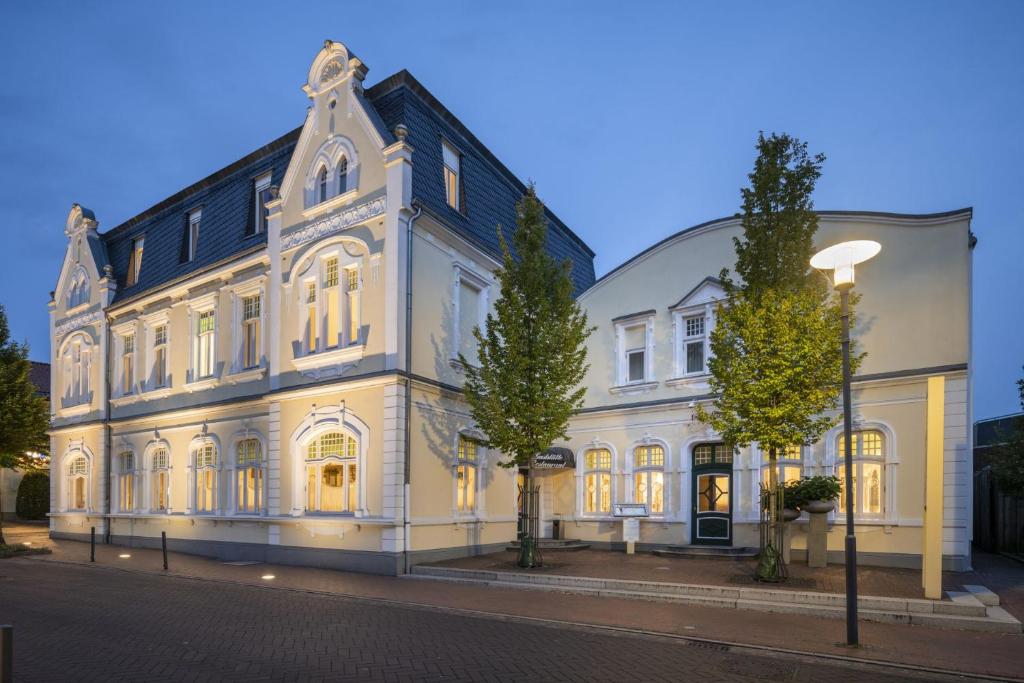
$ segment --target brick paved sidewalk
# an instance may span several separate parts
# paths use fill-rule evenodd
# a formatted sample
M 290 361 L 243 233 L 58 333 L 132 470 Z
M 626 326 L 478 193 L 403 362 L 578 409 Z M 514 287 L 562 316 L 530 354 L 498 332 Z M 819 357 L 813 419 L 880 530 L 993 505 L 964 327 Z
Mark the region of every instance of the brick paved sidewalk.
M 438 583 L 405 578 L 383 577 L 318 569 L 259 564 L 239 566 L 184 554 L 170 553 L 170 574 L 278 588 L 350 595 L 456 609 L 632 629 L 818 653 L 833 654 L 1008 677 L 1021 677 L 1024 636 L 952 631 L 913 626 L 866 623 L 860 624 L 862 648 L 853 653 L 838 644 L 844 640 L 845 625 L 840 621 L 805 616 L 749 612 L 611 598 Z M 97 545 L 97 564 L 138 571 L 162 573 L 160 551 Z M 5 562 L 88 562 L 89 544 L 56 540 L 53 554 Z M 274 580 L 260 579 L 272 573 Z

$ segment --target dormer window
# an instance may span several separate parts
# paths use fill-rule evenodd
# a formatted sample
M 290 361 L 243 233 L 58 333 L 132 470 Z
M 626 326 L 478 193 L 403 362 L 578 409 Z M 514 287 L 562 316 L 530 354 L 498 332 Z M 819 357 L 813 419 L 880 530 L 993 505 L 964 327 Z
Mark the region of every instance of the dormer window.
M 201 209 L 197 208 L 185 215 L 184 232 L 182 240 L 182 248 L 180 256 L 180 262 L 191 262 L 196 259 L 198 252 L 198 246 L 201 218 Z
M 670 309 L 673 317 L 674 333 L 674 378 L 679 381 L 692 379 L 697 382 L 704 382 L 709 372 L 708 362 L 711 356 L 710 333 L 714 329 L 717 304 L 725 295 L 720 281 L 712 277 L 707 277 Z M 685 384 L 693 384 L 688 380 Z
M 261 234 L 267 231 L 268 211 L 266 207 L 266 202 L 270 200 L 271 173 L 268 172 L 254 180 L 254 193 L 253 193 L 255 204 L 253 208 L 254 221 L 251 228 L 254 234 Z
M 442 141 L 443 155 L 443 174 L 446 198 L 448 205 L 457 211 L 461 211 L 460 196 L 460 186 L 461 156 L 457 150 L 451 145 L 445 141 Z
M 144 235 L 140 235 L 132 240 L 126 285 L 129 286 L 135 285 L 138 281 L 141 269 L 144 243 Z

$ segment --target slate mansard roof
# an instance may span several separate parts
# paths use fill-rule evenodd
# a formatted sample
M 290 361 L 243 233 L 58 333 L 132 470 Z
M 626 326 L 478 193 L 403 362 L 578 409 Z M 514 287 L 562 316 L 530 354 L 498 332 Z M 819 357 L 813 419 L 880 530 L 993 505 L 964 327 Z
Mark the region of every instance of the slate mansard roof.
M 254 179 L 272 169 L 272 184 L 280 185 L 301 131 L 301 126 L 101 235 L 98 249 L 105 249 L 118 286 L 115 302 L 122 301 L 266 246 L 266 234 L 246 235 Z M 490 255 L 500 256 L 496 228 L 500 224 L 508 240 L 515 225 L 515 205 L 527 188 L 478 139 L 405 70 L 366 90 L 364 99 L 374 125 L 389 135 L 400 122 L 409 129 L 408 140 L 413 147 L 413 201 L 456 233 Z M 549 250 L 554 257 L 572 262 L 571 276 L 578 294 L 594 283 L 593 251 L 549 210 Z M 461 151 L 463 184 L 466 208 L 465 215 L 447 206 L 442 177 L 442 137 Z M 196 259 L 182 263 L 180 257 L 187 213 L 199 207 L 203 211 Z M 144 254 L 138 283 L 129 287 L 126 282 L 133 239 L 145 235 Z

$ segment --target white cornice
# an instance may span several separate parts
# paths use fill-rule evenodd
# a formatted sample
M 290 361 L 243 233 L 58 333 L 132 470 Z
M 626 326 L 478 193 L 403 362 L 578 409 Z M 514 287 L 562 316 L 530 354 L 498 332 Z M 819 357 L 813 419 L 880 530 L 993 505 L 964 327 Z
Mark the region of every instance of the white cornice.
M 55 334 L 57 338 L 62 337 L 71 332 L 92 323 L 99 321 L 103 319 L 103 312 L 100 310 L 89 313 L 85 313 L 74 317 L 63 322 L 55 328 Z

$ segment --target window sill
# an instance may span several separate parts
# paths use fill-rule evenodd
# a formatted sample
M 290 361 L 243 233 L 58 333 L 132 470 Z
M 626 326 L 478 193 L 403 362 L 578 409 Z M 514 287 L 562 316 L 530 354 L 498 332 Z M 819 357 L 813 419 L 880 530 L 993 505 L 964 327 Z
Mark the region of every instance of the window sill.
M 348 369 L 354 366 L 363 358 L 365 350 L 365 344 L 358 344 L 320 352 L 294 358 L 293 363 L 295 367 L 301 374 L 317 379 L 342 375 Z
M 84 415 L 90 412 L 91 404 L 86 402 L 60 409 L 57 413 L 58 417 L 75 417 Z
M 219 380 L 216 376 L 199 379 L 191 382 L 185 383 L 184 387 L 187 392 L 191 393 L 212 388 L 218 385 Z
M 658 381 L 652 381 L 648 382 L 641 382 L 609 387 L 609 393 L 616 395 L 633 395 L 646 393 L 655 389 L 658 385 Z
M 111 406 L 118 407 L 131 404 L 143 400 L 139 393 L 132 393 L 130 394 L 125 394 L 111 398 L 110 401 Z
M 667 386 L 677 389 L 699 389 L 706 390 L 710 389 L 710 375 L 706 373 L 677 377 L 664 381 Z
M 339 208 L 349 203 L 357 197 L 358 193 L 358 189 L 354 188 L 343 193 L 304 209 L 301 214 L 307 220 L 317 217 L 334 209 Z
M 230 374 L 225 378 L 225 382 L 232 385 L 255 380 L 261 379 L 266 375 L 267 367 L 255 367 L 237 371 Z
M 141 397 L 143 401 L 156 400 L 166 398 L 171 394 L 172 390 L 170 386 L 164 386 L 151 389 L 141 394 Z

